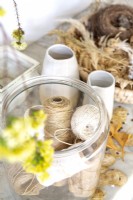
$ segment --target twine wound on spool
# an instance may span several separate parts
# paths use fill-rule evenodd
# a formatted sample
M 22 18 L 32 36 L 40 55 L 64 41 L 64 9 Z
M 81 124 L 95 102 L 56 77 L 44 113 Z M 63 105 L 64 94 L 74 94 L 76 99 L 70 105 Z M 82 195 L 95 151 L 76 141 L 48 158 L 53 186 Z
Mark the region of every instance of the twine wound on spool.
M 53 139 L 53 146 L 56 151 L 64 149 L 68 147 L 68 145 L 73 144 L 75 138 L 72 132 L 70 127 L 71 125 L 71 117 L 73 113 L 72 105 L 70 101 L 66 98 L 62 96 L 54 96 L 56 97 L 49 98 L 44 101 L 44 108 L 47 115 L 47 119 L 45 125 L 45 133 L 46 139 Z
M 72 117 L 71 123 L 71 127 L 73 132 L 78 138 L 82 140 L 86 140 L 91 137 L 92 137 L 95 131 L 98 126 L 99 121 L 100 117 L 98 108 L 90 104 L 88 104 L 78 107 Z
M 88 168 L 84 170 L 81 171 L 68 179 L 68 181 L 69 191 L 73 193 L 75 197 L 91 197 L 94 193 L 96 189 L 99 177 L 100 169 L 101 165 L 101 161 L 102 153 L 99 153 L 92 161 L 88 162 Z
M 18 193 L 20 195 L 38 195 L 40 191 L 41 190 L 45 187 L 41 185 L 36 178 L 34 174 L 28 173 L 22 168 L 21 164 L 17 163 L 13 164 L 6 164 L 7 171 L 8 175 L 8 178 L 16 193 Z

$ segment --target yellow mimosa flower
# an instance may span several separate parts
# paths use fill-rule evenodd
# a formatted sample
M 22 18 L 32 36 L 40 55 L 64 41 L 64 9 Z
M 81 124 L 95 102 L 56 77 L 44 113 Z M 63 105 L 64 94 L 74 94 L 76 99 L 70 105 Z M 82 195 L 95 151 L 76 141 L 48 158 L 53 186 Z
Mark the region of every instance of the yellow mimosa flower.
M 6 12 L 1 6 L 0 8 L 0 17 L 3 17 L 6 13 Z
M 47 169 L 51 166 L 53 159 L 53 153 L 54 153 L 51 140 L 39 140 L 37 136 L 39 129 L 40 126 L 44 126 L 46 118 L 46 114 L 42 111 L 37 111 L 30 116 L 26 118 L 16 118 L 18 119 L 11 118 L 10 122 L 5 130 L 3 130 L 0 136 L 0 159 L 5 159 L 10 162 L 18 162 L 22 163 L 23 166 L 26 171 L 30 173 L 36 174 L 43 181 L 48 178 L 48 174 Z

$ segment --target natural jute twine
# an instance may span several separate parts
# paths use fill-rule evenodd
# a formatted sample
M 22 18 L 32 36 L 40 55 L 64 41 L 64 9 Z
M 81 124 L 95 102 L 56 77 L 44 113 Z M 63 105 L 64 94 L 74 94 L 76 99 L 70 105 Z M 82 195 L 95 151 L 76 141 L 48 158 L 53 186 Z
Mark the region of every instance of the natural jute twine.
M 72 117 L 71 124 L 71 126 L 72 130 L 76 137 L 84 141 L 90 138 L 94 135 L 95 131 L 98 126 L 99 120 L 100 117 L 98 108 L 95 106 L 90 104 L 86 104 L 86 105 L 81 106 L 77 108 Z
M 25 172 L 25 171 L 19 163 L 14 163 L 16 164 L 5 164 L 7 171 L 8 178 L 10 182 L 10 183 L 17 194 L 18 193 L 20 195 L 38 195 L 40 191 L 41 190 L 45 187 L 41 185 L 36 178 L 37 177 L 33 174 Z
M 88 160 L 88 168 L 84 170 L 81 171 L 68 179 L 69 191 L 73 193 L 75 195 L 73 196 L 82 197 L 91 197 L 94 193 L 96 189 L 98 182 L 100 172 L 101 164 L 102 153 L 99 153 L 94 159 L 89 162 Z
M 61 150 L 67 148 L 69 144 L 73 144 L 75 139 L 75 137 L 72 132 L 70 127 L 71 125 L 71 117 L 73 113 L 72 105 L 70 101 L 66 98 L 62 96 L 54 96 L 56 97 L 52 97 L 45 100 L 43 106 L 44 104 L 44 109 L 47 115 L 47 119 L 45 125 L 45 138 L 48 139 L 53 139 L 53 146 L 55 150 Z

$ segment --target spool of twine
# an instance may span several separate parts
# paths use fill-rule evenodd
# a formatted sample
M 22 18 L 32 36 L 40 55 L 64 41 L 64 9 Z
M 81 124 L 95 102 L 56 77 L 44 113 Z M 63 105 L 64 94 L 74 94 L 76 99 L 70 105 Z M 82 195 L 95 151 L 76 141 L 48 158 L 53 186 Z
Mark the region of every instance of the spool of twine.
M 10 182 L 10 183 L 17 194 L 22 195 L 38 195 L 40 191 L 41 190 L 45 187 L 41 185 L 36 178 L 37 177 L 33 174 L 25 172 L 25 171 L 19 162 L 14 164 L 5 164 L 7 171 L 8 178 Z
M 98 182 L 99 178 L 100 171 L 101 165 L 101 160 L 102 154 L 100 154 L 95 158 L 90 161 L 88 161 L 88 168 L 84 170 L 81 171 L 68 179 L 68 181 L 69 191 L 73 193 L 75 197 L 89 197 L 93 196 L 94 193 L 97 187 Z
M 52 139 L 53 141 L 53 146 L 55 150 L 55 151 L 64 149 L 68 147 L 69 145 L 74 143 L 75 137 L 72 132 L 71 129 L 71 117 L 73 113 L 72 105 L 70 101 L 65 97 L 61 96 L 54 96 L 56 97 L 49 98 L 44 101 L 44 108 L 47 115 L 47 119 L 45 125 L 45 135 L 46 139 Z
M 72 117 L 71 123 L 71 127 L 73 132 L 76 137 L 82 140 L 86 140 L 90 138 L 94 135 L 95 131 L 98 126 L 99 121 L 100 117 L 98 108 L 95 106 L 90 104 L 86 104 L 86 105 L 81 106 L 77 108 Z

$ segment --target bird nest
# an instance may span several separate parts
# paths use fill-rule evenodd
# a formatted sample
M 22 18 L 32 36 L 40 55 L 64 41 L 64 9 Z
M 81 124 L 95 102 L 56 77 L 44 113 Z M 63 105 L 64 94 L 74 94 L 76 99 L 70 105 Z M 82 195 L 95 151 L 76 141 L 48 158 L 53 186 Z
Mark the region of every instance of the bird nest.
M 112 5 L 101 9 L 90 16 L 89 14 L 80 20 L 70 19 L 65 21 L 71 24 L 70 28 L 66 31 L 60 29 L 54 30 L 49 34 L 54 34 L 58 36 L 57 42 L 62 43 L 72 48 L 76 55 L 79 65 L 79 69 L 81 80 L 85 82 L 87 81 L 88 75 L 91 71 L 98 70 L 104 70 L 109 72 L 114 75 L 116 82 L 115 96 L 115 100 L 122 103 L 126 103 L 133 104 L 133 51 L 132 47 L 133 43 L 133 9 L 124 5 Z

